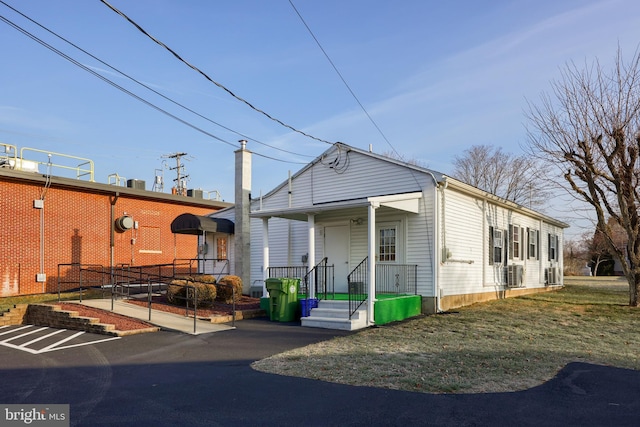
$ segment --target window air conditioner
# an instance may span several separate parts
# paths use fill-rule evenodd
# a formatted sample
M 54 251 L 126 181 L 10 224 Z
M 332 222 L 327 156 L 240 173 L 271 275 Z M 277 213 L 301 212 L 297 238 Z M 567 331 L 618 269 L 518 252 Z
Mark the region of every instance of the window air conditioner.
M 506 282 L 508 287 L 523 287 L 523 265 L 508 265 L 507 268 L 507 278 Z
M 558 277 L 557 269 L 555 268 L 549 268 L 545 269 L 545 283 L 547 286 L 550 285 L 556 285 L 558 282 Z

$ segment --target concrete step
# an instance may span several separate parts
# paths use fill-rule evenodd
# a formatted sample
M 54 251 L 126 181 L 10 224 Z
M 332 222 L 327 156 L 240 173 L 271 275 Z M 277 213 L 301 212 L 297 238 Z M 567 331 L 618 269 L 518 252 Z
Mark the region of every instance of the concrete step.
M 349 312 L 348 307 L 336 309 L 337 308 L 329 308 L 320 307 L 311 309 L 310 316 L 316 317 L 320 317 L 342 319 L 349 319 Z M 361 314 L 360 309 L 353 314 L 352 318 L 359 318 Z
M 315 317 L 309 316 L 301 319 L 301 326 L 306 327 L 322 328 L 326 329 L 345 330 L 350 331 L 362 329 L 367 327 L 366 318 L 352 319 L 345 319 L 322 317 Z
M 337 309 L 343 309 L 348 311 L 349 306 L 349 302 L 347 301 L 324 300 L 323 300 L 319 300 L 321 301 L 318 301 L 318 308 Z
M 312 327 L 329 329 L 348 330 L 357 330 L 367 327 L 367 311 L 366 306 L 359 308 L 352 316 L 349 320 L 349 305 L 348 301 L 320 300 L 317 308 L 311 309 L 308 317 L 301 318 L 301 325 L 307 327 Z

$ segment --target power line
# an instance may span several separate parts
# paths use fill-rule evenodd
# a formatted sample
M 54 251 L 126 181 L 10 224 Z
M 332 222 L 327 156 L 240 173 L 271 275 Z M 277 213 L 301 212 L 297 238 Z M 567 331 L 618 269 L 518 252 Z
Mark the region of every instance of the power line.
M 210 122 L 226 130 L 236 134 L 244 138 L 275 150 L 302 157 L 314 157 L 314 156 L 298 153 L 287 150 L 268 144 L 239 132 L 234 130 L 215 121 L 172 99 L 142 82 L 114 67 L 72 42 L 43 25 L 1 0 L 0 3 L 7 7 L 39 27 L 78 50 L 124 77 L 134 82 L 170 102 L 201 118 Z
M 100 74 L 49 44 L 8 19 L 0 14 L 0 20 L 16 30 L 50 50 L 85 71 L 102 80 L 117 89 L 150 107 L 187 126 L 207 136 L 236 148 L 237 145 L 221 138 L 175 115 L 132 92 L 104 76 Z M 255 152 L 252 152 L 257 156 L 281 162 L 295 164 L 307 164 L 303 162 L 297 162 L 280 159 Z M 0 3 L 7 4 L 0 0 Z
M 201 75 L 207 80 L 223 90 L 239 101 L 245 104 L 255 111 L 265 116 L 271 120 L 295 132 L 312 139 L 332 145 L 335 143 L 333 143 L 306 133 L 272 116 L 266 112 L 258 108 L 246 100 L 239 96 L 223 85 L 214 80 L 208 75 L 197 67 L 184 59 L 176 52 L 161 41 L 150 34 L 139 25 L 125 14 L 110 4 L 105 0 L 99 0 L 116 13 L 133 25 L 138 30 L 157 44 L 168 51 L 177 59 Z
M 387 138 L 381 129 L 373 119 L 364 106 L 358 98 L 334 63 L 325 50 L 315 35 L 298 10 L 292 0 L 289 0 L 289 2 L 295 12 L 308 31 L 311 36 L 314 40 L 341 80 L 357 103 L 363 111 L 367 117 L 382 137 L 396 154 L 402 159 L 402 157 Z

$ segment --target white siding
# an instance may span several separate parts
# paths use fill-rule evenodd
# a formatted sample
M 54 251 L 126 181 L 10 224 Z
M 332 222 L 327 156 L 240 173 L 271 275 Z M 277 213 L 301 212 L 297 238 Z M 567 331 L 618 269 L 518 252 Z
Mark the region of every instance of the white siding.
M 439 284 L 443 296 L 471 294 L 504 289 L 504 269 L 506 265 L 522 265 L 524 271 L 523 286 L 530 288 L 541 287 L 545 285 L 544 269 L 552 265 L 548 260 L 547 234 L 551 233 L 559 236 L 558 255 L 560 260 L 557 264 L 561 264 L 562 254 L 561 250 L 563 230 L 514 209 L 509 209 L 484 200 L 446 189 L 445 194 L 441 201 L 440 243 L 442 255 L 439 277 Z M 507 250 L 506 256 L 503 245 L 503 258 L 501 263 L 490 264 L 490 228 L 502 230 Z M 539 259 L 528 256 L 528 229 L 539 231 Z M 520 249 L 517 255 L 513 251 L 513 242 L 509 234 L 510 226 L 519 226 Z
M 434 269 L 433 262 L 435 258 L 435 240 L 436 242 L 434 217 L 435 213 L 435 183 L 431 180 L 424 180 L 423 187 L 422 198 L 419 205 L 420 210 L 418 215 L 407 215 L 406 238 L 406 264 L 414 264 L 418 266 L 417 277 L 417 290 L 419 295 L 430 297 L 434 297 Z
M 375 158 L 370 157 L 354 152 L 349 152 L 346 168 L 339 172 L 321 163 L 316 164 L 309 170 L 313 175 L 311 193 L 313 204 L 320 204 L 335 201 L 356 199 L 364 197 L 413 192 L 421 190 L 419 181 L 424 179 L 424 174 L 399 165 Z
M 524 269 L 524 284 L 527 288 L 544 286 L 544 270 L 551 265 L 548 260 L 547 233 L 559 236 L 558 253 L 560 270 L 562 257 L 562 228 L 552 226 L 516 207 L 512 209 L 459 186 L 443 190 L 437 189 L 433 178 L 428 171 L 422 171 L 358 151 L 341 152 L 339 159 L 336 151 L 330 150 L 323 160 L 306 166 L 292 178 L 291 187 L 283 173 L 283 185 L 270 193 L 260 201 L 254 200 L 252 210 L 285 210 L 290 207 L 300 212 L 313 212 L 315 207 L 329 208 L 331 202 L 365 199 L 369 197 L 422 191 L 422 197 L 419 203 L 419 213 L 410 213 L 382 206 L 376 210 L 376 222 L 399 221 L 403 247 L 403 263 L 418 265 L 418 293 L 426 297 L 434 297 L 438 291 L 442 296 L 480 293 L 504 289 L 503 271 L 505 263 L 522 265 Z M 316 232 L 316 259 L 307 261 L 311 267 L 324 257 L 324 226 L 348 223 L 349 237 L 349 272 L 368 255 L 368 211 L 366 207 L 322 210 L 315 216 Z M 308 222 L 271 218 L 269 224 L 270 266 L 302 266 L 302 256 L 308 253 Z M 508 235 L 510 225 L 517 225 L 525 232 L 521 242 L 523 255 L 510 259 L 505 256 L 500 266 L 489 265 L 489 228 L 494 227 Z M 251 272 L 252 284 L 262 281 L 262 219 L 252 218 L 251 223 Z M 539 231 L 539 259 L 528 257 L 526 228 Z M 215 216 L 233 218 L 232 209 Z
M 413 192 L 420 191 L 425 179 L 426 174 L 400 165 L 368 156 L 353 151 L 348 154 L 343 154 L 346 164 L 344 168 L 332 168 L 325 162 L 319 162 L 307 167 L 293 176 L 291 184 L 291 207 L 296 208 L 337 201 L 358 199 L 366 197 Z M 281 187 L 262 198 L 262 210 L 289 208 L 289 186 L 287 177 L 283 175 L 283 183 Z M 258 209 L 260 204 L 256 203 L 253 209 Z
M 463 294 L 483 291 L 483 278 L 484 250 L 483 201 L 449 190 L 444 190 L 444 195 L 439 191 L 441 216 L 440 221 L 441 266 L 439 274 L 439 283 L 443 296 Z

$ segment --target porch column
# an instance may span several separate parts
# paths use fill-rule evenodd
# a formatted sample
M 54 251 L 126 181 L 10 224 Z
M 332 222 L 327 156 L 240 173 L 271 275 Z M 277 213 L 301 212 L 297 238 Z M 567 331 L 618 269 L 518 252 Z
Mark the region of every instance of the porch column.
M 374 324 L 374 305 L 375 299 L 376 279 L 376 249 L 375 245 L 376 239 L 376 210 L 381 205 L 377 202 L 371 202 L 368 207 L 368 299 L 367 303 L 368 321 L 370 325 Z
M 308 261 L 308 271 L 315 266 L 315 214 L 308 214 Z M 313 275 L 309 275 L 309 298 L 315 298 L 316 290 L 315 288 L 316 286 Z
M 268 222 L 269 218 L 265 216 L 262 220 L 262 225 L 263 263 L 263 296 L 269 296 L 266 288 L 266 280 L 268 279 L 269 257 L 269 239 Z

